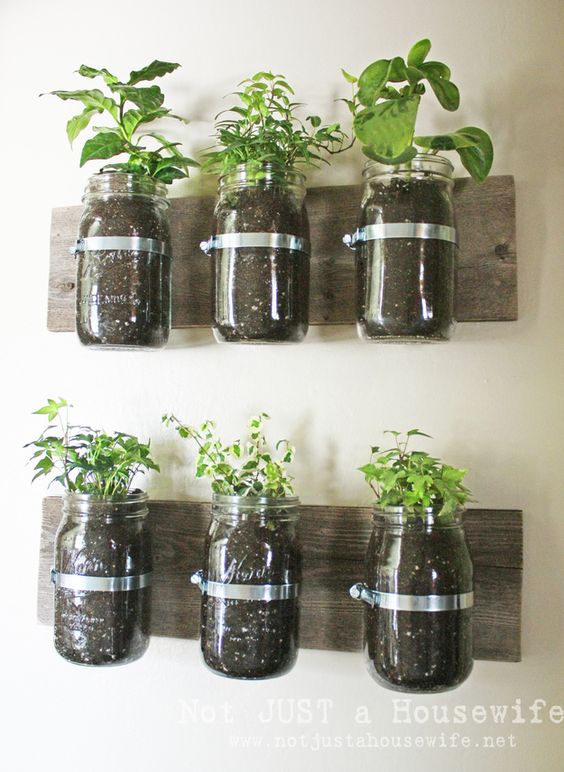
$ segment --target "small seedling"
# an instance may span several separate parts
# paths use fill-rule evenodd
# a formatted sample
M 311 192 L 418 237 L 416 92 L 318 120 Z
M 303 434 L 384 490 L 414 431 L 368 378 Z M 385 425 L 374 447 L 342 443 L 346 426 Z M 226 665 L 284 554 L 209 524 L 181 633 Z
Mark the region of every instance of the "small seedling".
M 395 447 L 382 449 L 378 446 L 373 446 L 369 463 L 359 468 L 376 496 L 376 504 L 381 510 L 390 507 L 403 507 L 406 514 L 423 515 L 426 508 L 433 508 L 436 515 L 444 519 L 448 519 L 469 500 L 470 492 L 462 482 L 468 471 L 445 464 L 423 451 L 407 450 L 411 437 L 430 437 L 417 429 L 411 429 L 404 435 L 397 431 L 386 431 L 395 439 Z
M 131 489 L 135 476 L 148 470 L 161 471 L 150 455 L 150 443 L 142 443 L 134 436 L 119 432 L 110 435 L 86 426 L 69 425 L 68 413 L 71 406 L 64 398 L 48 399 L 47 405 L 35 410 L 34 414 L 45 415 L 50 423 L 38 438 L 24 446 L 35 448 L 30 460 L 35 461 L 33 481 L 42 476 L 52 476 L 51 483 L 59 482 L 66 491 L 92 495 L 101 498 L 109 498 L 126 495 Z

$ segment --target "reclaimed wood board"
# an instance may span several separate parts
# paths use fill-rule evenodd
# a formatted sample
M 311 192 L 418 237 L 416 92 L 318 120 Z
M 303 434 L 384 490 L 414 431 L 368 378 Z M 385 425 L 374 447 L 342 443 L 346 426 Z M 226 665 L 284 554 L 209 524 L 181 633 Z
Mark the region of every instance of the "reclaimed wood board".
M 456 317 L 460 321 L 511 321 L 517 319 L 517 276 L 515 230 L 515 192 L 513 176 L 489 177 L 481 186 L 466 178 L 456 179 L 455 198 L 460 245 Z M 310 222 L 312 247 L 311 274 L 310 324 L 354 324 L 354 253 L 342 243 L 342 235 L 355 231 L 362 192 L 362 186 L 334 186 L 309 189 L 306 199 Z M 171 198 L 170 212 L 173 255 L 172 328 L 207 327 L 211 326 L 211 260 L 200 251 L 199 243 L 211 235 L 214 197 Z M 48 329 L 55 332 L 74 331 L 75 260 L 68 251 L 75 242 L 82 206 L 55 208 L 52 213 L 48 310 Z
M 350 598 L 347 590 L 354 582 L 363 580 L 363 563 L 371 528 L 371 510 L 367 508 L 324 506 L 301 506 L 300 533 L 303 556 L 303 577 L 301 599 L 300 645 L 305 648 L 347 651 L 356 651 L 362 649 L 362 618 L 363 604 Z M 522 513 L 516 510 L 468 510 L 465 525 L 475 570 L 474 658 L 503 661 L 519 661 L 521 657 L 521 594 L 523 558 Z M 183 501 L 151 501 L 150 515 L 154 538 L 154 568 L 152 630 L 154 635 L 195 639 L 199 637 L 200 590 L 190 583 L 190 575 L 201 567 L 205 536 L 210 516 L 210 503 Z M 53 561 L 54 536 L 61 517 L 61 498 L 49 497 L 44 500 L 38 590 L 38 616 L 42 623 L 53 624 L 52 589 L 49 574 Z

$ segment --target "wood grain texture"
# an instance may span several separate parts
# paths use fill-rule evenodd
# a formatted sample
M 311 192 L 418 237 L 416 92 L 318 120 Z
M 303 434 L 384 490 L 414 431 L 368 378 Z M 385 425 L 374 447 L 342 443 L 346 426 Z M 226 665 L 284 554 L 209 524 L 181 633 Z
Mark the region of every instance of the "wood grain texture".
M 352 583 L 363 580 L 363 563 L 371 527 L 371 510 L 367 508 L 311 506 L 302 506 L 301 510 L 300 533 L 303 555 L 303 579 L 301 599 L 300 645 L 305 648 L 356 651 L 362 648 L 362 604 L 351 599 L 347 592 Z M 468 510 L 466 518 L 466 532 L 475 567 L 474 652 L 476 658 L 505 661 L 519 661 L 521 657 L 522 514 L 518 511 L 480 510 Z M 151 501 L 150 514 L 154 537 L 154 570 L 152 631 L 155 635 L 188 638 L 199 638 L 200 592 L 189 581 L 191 574 L 201 567 L 205 536 L 210 516 L 209 502 Z M 44 499 L 38 591 L 38 615 L 41 622 L 52 625 L 52 590 L 48 575 L 53 562 L 54 536 L 61 517 L 61 499 L 56 496 Z
M 517 276 L 515 234 L 515 183 L 510 175 L 488 178 L 481 186 L 467 178 L 460 178 L 455 185 L 455 199 L 460 243 L 459 276 L 456 309 L 457 321 L 509 321 L 517 319 Z M 362 191 L 362 186 L 333 186 L 309 189 L 307 199 L 312 241 L 310 322 L 314 324 L 354 324 L 354 255 L 342 242 L 342 235 L 355 231 Z M 200 242 L 210 236 L 214 201 L 213 197 L 172 198 L 170 212 L 173 254 L 172 328 L 208 327 L 211 323 L 211 288 L 210 261 L 199 249 Z M 76 206 L 54 209 L 52 214 L 48 311 L 48 329 L 56 332 L 74 330 L 75 260 L 68 251 L 75 240 L 82 207 Z

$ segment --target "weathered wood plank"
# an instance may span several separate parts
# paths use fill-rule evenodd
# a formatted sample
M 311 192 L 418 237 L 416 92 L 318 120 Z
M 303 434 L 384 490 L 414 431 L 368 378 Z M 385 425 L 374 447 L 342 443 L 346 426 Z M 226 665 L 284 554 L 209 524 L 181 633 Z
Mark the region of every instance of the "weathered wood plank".
M 517 318 L 517 276 L 515 234 L 515 195 L 513 178 L 509 176 L 490 177 L 480 187 L 469 178 L 456 180 L 455 195 L 460 242 L 459 279 L 456 312 L 458 321 L 510 321 Z M 312 246 L 310 324 L 350 324 L 354 322 L 354 255 L 342 244 L 341 237 L 355 230 L 362 190 L 361 186 L 334 186 L 309 189 L 307 197 Z M 172 198 L 170 213 L 173 251 L 175 256 L 173 263 L 172 322 L 173 328 L 208 327 L 211 323 L 211 290 L 210 261 L 200 252 L 199 243 L 210 236 L 214 199 L 210 197 Z M 48 329 L 57 332 L 74 330 L 75 259 L 67 251 L 75 240 L 82 207 L 55 208 L 52 215 L 48 318 Z
M 349 599 L 348 589 L 354 582 L 362 580 L 364 556 L 371 528 L 371 512 L 370 508 L 303 506 L 301 510 L 300 536 L 302 545 L 304 570 L 301 600 L 301 645 L 306 648 L 355 651 L 362 647 L 362 605 Z M 522 553 L 522 516 L 520 511 L 469 510 L 466 519 L 466 531 L 475 566 L 475 658 L 517 662 L 520 658 Z M 209 519 L 209 503 L 199 502 L 154 501 L 149 504 L 154 535 L 154 571 L 152 632 L 156 635 L 193 638 L 199 637 L 200 593 L 189 581 L 190 574 L 201 567 L 204 541 Z M 61 498 L 49 497 L 44 502 L 38 593 L 38 614 L 41 622 L 52 624 L 52 593 L 48 574 L 52 565 L 54 536 L 61 516 Z

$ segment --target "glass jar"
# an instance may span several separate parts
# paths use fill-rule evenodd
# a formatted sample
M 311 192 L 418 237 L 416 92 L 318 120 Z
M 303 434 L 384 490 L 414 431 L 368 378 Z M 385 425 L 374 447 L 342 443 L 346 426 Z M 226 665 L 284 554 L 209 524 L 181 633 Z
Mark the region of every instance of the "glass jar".
M 121 497 L 103 499 L 84 494 L 66 493 L 63 502 L 63 516 L 55 538 L 55 559 L 52 579 L 55 586 L 54 601 L 54 641 L 57 652 L 70 662 L 85 665 L 104 665 L 123 664 L 139 658 L 148 647 L 150 628 L 150 588 L 152 565 L 151 537 L 147 520 L 147 495 L 140 490 Z
M 84 207 L 80 222 L 75 252 L 77 259 L 76 328 L 81 343 L 92 348 L 158 349 L 167 343 L 171 322 L 171 256 L 166 185 L 150 177 L 120 172 L 97 173 L 89 179 L 83 199 Z
M 429 693 L 448 690 L 460 685 L 469 675 L 473 666 L 472 650 L 473 568 L 463 528 L 461 511 L 448 518 L 438 517 L 430 508 L 421 516 L 405 515 L 402 507 L 374 511 L 374 526 L 367 553 L 365 574 L 366 582 L 351 587 L 351 595 L 366 602 L 368 606 L 365 610 L 365 649 L 370 673 L 378 683 L 390 689 L 404 692 Z
M 408 163 L 395 166 L 369 161 L 364 170 L 365 183 L 359 227 L 353 238 L 345 237 L 356 250 L 356 300 L 357 330 L 361 338 L 381 342 L 423 342 L 448 340 L 454 326 L 454 310 L 457 250 L 453 200 L 453 167 L 447 159 L 432 155 L 419 155 Z
M 206 542 L 204 568 L 191 578 L 202 590 L 201 647 L 205 663 L 214 671 L 228 677 L 246 679 L 262 679 L 281 675 L 289 671 L 296 660 L 298 643 L 298 593 L 301 564 L 296 528 L 299 512 L 298 498 L 243 497 L 214 495 L 212 503 L 212 518 Z
M 213 313 L 213 329 L 216 340 L 220 342 L 261 343 L 300 342 L 307 334 L 309 314 L 309 226 L 304 200 L 306 191 L 304 175 L 292 169 L 278 169 L 268 164 L 259 168 L 242 165 L 220 178 L 218 198 L 214 214 L 214 234 L 209 241 L 202 243 L 202 249 L 212 255 L 213 263 L 212 275 L 214 304 Z

